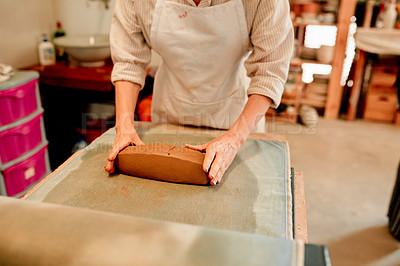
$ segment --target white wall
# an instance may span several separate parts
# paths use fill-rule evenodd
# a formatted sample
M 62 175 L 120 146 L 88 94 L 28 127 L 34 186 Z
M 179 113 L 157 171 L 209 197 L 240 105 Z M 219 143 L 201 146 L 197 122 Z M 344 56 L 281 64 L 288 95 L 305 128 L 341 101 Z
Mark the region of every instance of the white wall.
M 66 33 L 70 35 L 87 34 L 108 34 L 110 28 L 115 1 L 116 0 L 109 0 L 109 9 L 106 9 L 103 1 L 83 0 L 52 0 L 54 4 L 54 15 L 56 20 L 60 20 Z
M 109 0 L 109 9 L 106 9 L 103 1 L 83 0 L 0 0 L 0 63 L 9 64 L 16 68 L 21 68 L 39 64 L 37 48 L 42 33 L 47 33 L 50 37 L 55 29 L 56 20 L 60 20 L 64 29 L 68 35 L 88 34 L 108 34 L 110 28 L 114 6 L 116 0 Z M 153 54 L 151 65 L 158 65 L 161 59 L 157 54 Z
M 37 48 L 38 42 L 42 33 L 50 33 L 52 25 L 54 20 L 53 15 L 53 5 L 52 0 L 0 0 L 0 63 L 9 64 L 17 68 L 25 67 L 34 65 L 38 63 L 38 57 Z

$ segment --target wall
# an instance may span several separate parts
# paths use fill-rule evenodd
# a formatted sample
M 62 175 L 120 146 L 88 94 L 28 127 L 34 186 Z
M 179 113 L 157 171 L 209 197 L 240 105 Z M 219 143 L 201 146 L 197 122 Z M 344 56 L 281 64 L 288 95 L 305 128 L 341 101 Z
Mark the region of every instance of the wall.
M 9 64 L 17 68 L 25 67 L 37 64 L 38 60 L 37 46 L 42 33 L 50 33 L 52 24 L 54 20 L 53 15 L 53 5 L 52 0 L 0 0 L 0 63 Z
M 109 9 L 106 9 L 103 1 L 83 0 L 52 0 L 54 4 L 54 15 L 56 20 L 60 20 L 66 33 L 70 35 L 89 34 L 108 34 L 110 28 L 113 10 L 115 4 L 115 0 L 109 0 Z
M 70 35 L 87 34 L 108 34 L 111 23 L 113 10 L 116 0 L 110 0 L 108 9 L 105 8 L 104 2 L 91 0 L 0 0 L 0 63 L 9 64 L 16 68 L 21 68 L 31 66 L 39 63 L 37 48 L 42 33 L 47 33 L 50 37 L 55 29 L 56 20 L 60 20 L 66 33 Z M 158 65 L 161 59 L 157 54 L 153 54 L 151 65 Z
M 100 1 L 86 0 L 53 0 L 55 16 L 56 20 L 60 20 L 66 33 L 70 35 L 85 34 L 108 34 L 110 28 L 115 1 L 116 0 L 109 0 L 109 9 L 105 9 L 104 2 Z M 159 54 L 153 53 L 150 65 L 157 66 L 161 61 Z

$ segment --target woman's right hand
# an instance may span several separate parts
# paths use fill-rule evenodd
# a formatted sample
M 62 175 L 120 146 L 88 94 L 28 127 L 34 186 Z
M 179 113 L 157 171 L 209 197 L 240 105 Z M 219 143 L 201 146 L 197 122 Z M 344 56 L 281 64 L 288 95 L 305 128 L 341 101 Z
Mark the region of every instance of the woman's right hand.
M 116 116 L 116 123 L 115 127 L 116 131 L 116 137 L 113 144 L 108 156 L 108 160 L 104 170 L 111 174 L 115 171 L 114 161 L 121 150 L 130 145 L 140 145 L 144 144 L 141 140 L 136 131 L 134 125 L 134 114 L 139 92 L 142 87 L 138 84 L 127 81 L 119 80 L 121 81 L 115 81 L 115 94 Z
M 114 162 L 116 158 L 120 151 L 124 149 L 126 147 L 132 145 L 142 145 L 144 144 L 137 133 L 136 130 L 130 130 L 130 132 L 128 133 L 121 132 L 117 131 L 117 134 L 112 146 L 110 153 L 109 151 L 108 159 L 107 163 L 105 167 L 105 171 L 106 171 L 110 174 L 114 173 L 115 169 Z

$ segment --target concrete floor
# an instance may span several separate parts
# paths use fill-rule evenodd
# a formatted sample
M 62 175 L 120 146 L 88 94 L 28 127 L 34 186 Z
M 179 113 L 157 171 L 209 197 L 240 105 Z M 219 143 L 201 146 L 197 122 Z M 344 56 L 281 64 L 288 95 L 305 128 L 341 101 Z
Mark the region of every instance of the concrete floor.
M 350 122 L 339 120 L 325 120 L 320 118 L 317 127 L 309 128 L 298 125 L 286 125 L 278 123 L 267 123 L 268 132 L 287 134 L 291 152 L 291 162 L 296 171 L 304 172 L 309 242 L 327 245 L 333 265 L 400 265 L 400 243 L 389 234 L 387 225 L 388 219 L 386 215 L 395 181 L 400 160 L 400 126 L 362 121 Z

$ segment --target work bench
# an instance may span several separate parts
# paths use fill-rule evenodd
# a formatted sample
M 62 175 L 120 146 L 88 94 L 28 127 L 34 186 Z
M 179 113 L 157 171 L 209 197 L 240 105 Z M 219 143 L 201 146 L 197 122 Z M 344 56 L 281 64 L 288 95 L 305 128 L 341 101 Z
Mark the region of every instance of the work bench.
M 36 225 L 28 232 L 20 248 L 30 246 L 29 239 L 47 229 L 50 236 L 43 236 L 44 245 L 26 252 L 27 257 L 33 256 L 34 249 L 38 252 L 45 247 L 58 254 L 81 262 L 95 254 L 56 249 L 56 245 L 64 244 L 65 239 L 55 239 L 52 234 L 59 235 L 63 238 L 72 233 L 79 232 L 83 240 L 91 243 L 83 247 L 86 251 L 92 247 L 100 250 L 109 248 L 112 240 L 115 254 L 97 256 L 106 258 L 114 257 L 115 261 L 124 264 L 120 255 L 127 251 L 124 245 L 132 245 L 132 250 L 137 249 L 136 255 L 128 254 L 127 258 L 135 258 L 142 262 L 154 256 L 153 264 L 168 264 L 185 265 L 189 261 L 199 265 L 220 264 L 239 265 L 245 261 L 251 264 L 290 265 L 325 265 L 327 257 L 326 247 L 303 244 L 308 242 L 303 177 L 301 173 L 295 173 L 290 163 L 289 147 L 285 137 L 280 135 L 253 133 L 243 145 L 218 186 L 202 186 L 177 184 L 127 176 L 119 173 L 109 176 L 104 170 L 108 154 L 115 136 L 115 129 L 110 129 L 86 148 L 76 153 L 45 179 L 24 196 L 19 209 L 25 219 L 44 221 L 42 226 Z M 138 122 L 136 126 L 139 135 L 145 143 L 161 142 L 182 146 L 186 144 L 200 144 L 213 139 L 225 131 L 170 125 L 154 125 L 150 123 Z M 1 210 L 16 203 L 6 202 L 0 205 L 0 211 L 7 217 L 7 210 Z M 19 221 L 14 228 L 30 226 Z M 95 228 L 103 228 L 95 240 Z M 69 241 L 80 241 L 78 237 L 68 236 Z M 46 262 L 46 256 L 37 259 L 42 263 Z M 145 246 L 139 244 L 144 238 L 147 242 Z M 152 246 L 155 254 L 147 254 Z M 122 246 L 119 254 L 114 248 Z M 127 238 L 120 237 L 125 231 Z M 176 249 L 181 249 L 180 253 L 176 254 Z M 173 249 L 168 254 L 169 246 Z

